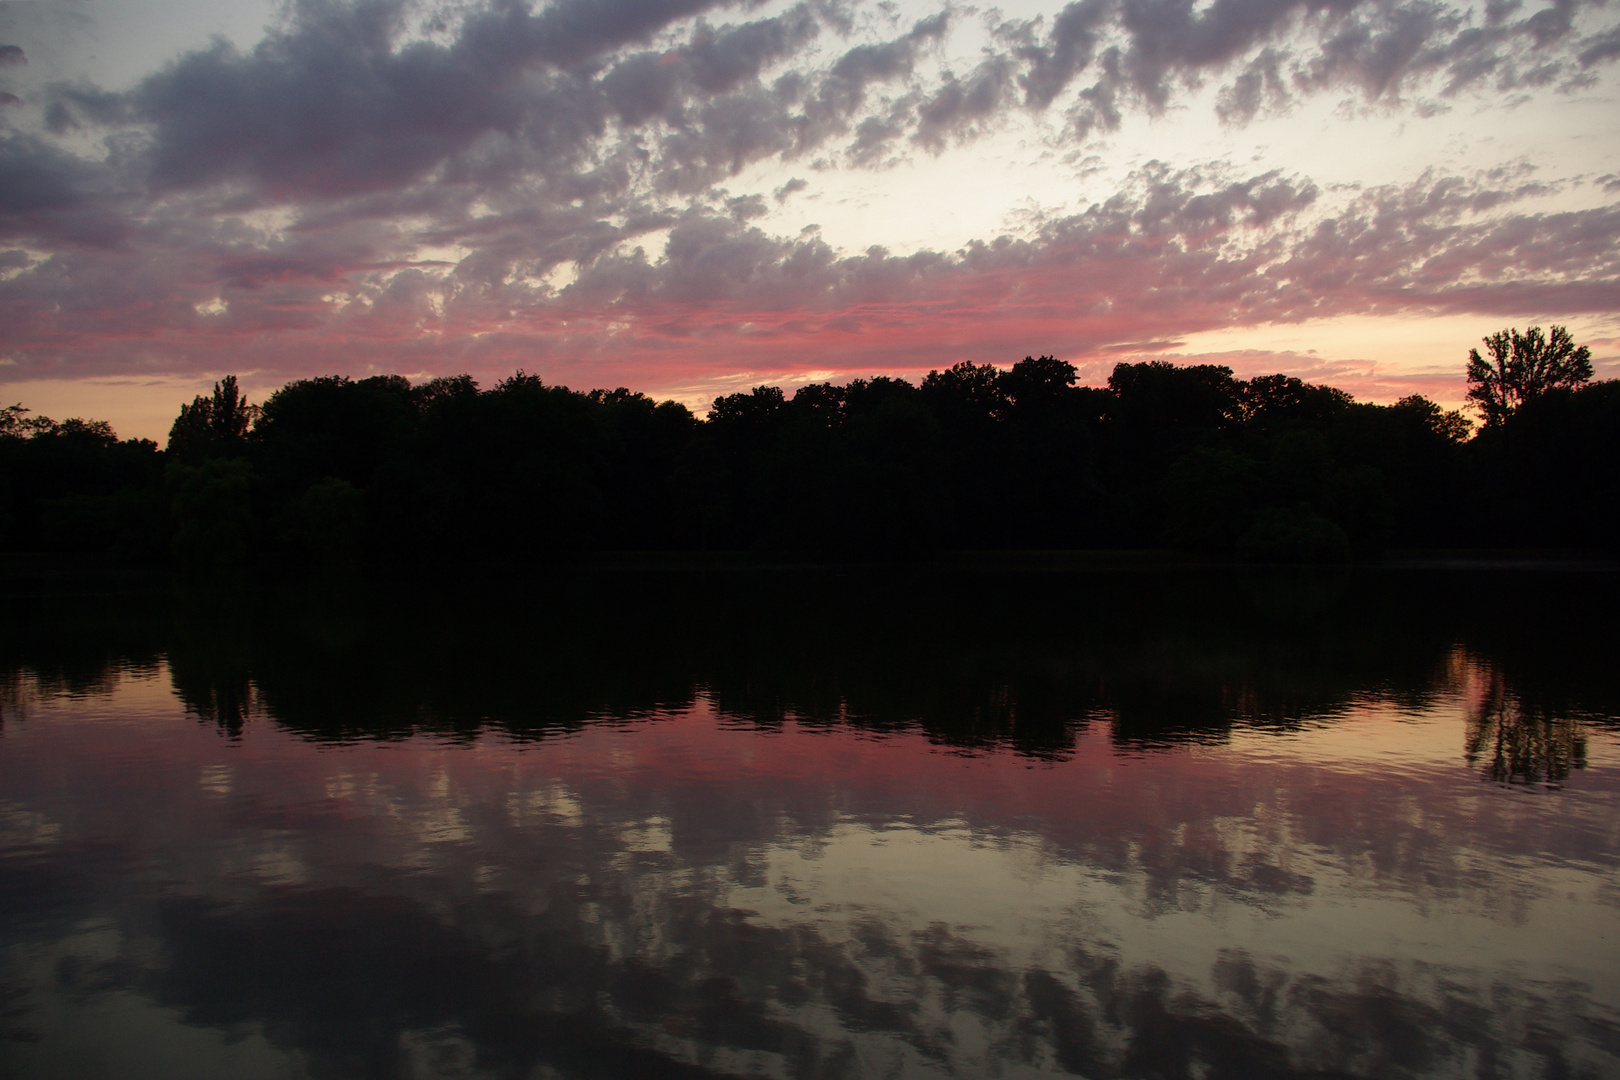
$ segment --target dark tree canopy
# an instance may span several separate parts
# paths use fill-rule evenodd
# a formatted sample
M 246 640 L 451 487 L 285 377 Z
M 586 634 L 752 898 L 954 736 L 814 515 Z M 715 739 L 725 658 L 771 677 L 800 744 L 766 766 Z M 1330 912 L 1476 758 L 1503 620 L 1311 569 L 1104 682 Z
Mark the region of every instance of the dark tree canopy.
M 216 384 L 210 396 L 197 395 L 191 404 L 182 406 L 169 434 L 168 449 L 176 458 L 194 463 L 208 457 L 234 454 L 244 446 L 250 428 L 260 414 L 259 407 L 253 405 L 240 393 L 235 375 L 229 375 Z
M 1545 337 L 1540 327 L 1532 327 L 1522 336 L 1516 328 L 1499 332 L 1483 339 L 1490 359 L 1483 358 L 1478 349 L 1470 349 L 1467 376 L 1470 387 L 1467 397 L 1479 408 L 1487 427 L 1499 426 L 1520 406 L 1554 389 L 1572 389 L 1589 381 L 1593 374 L 1589 347 L 1575 345 L 1566 327 L 1554 326 Z
M 36 415 L 28 416 L 31 411 L 19 403 L 0 409 L 0 438 L 26 438 L 36 434 L 53 431 L 58 425 L 48 417 Z
M 1404 549 L 1505 547 L 1620 551 L 1620 484 L 1611 463 L 1620 455 L 1620 382 L 1591 383 L 1591 356 L 1557 327 L 1486 338 L 1492 361 L 1470 356 L 1471 397 L 1488 419 L 1476 438 L 1466 417 L 1418 395 L 1380 406 L 1282 373 L 1241 379 L 1228 366 L 1118 363 L 1105 386 L 1080 386 L 1075 366 L 1053 356 L 1027 357 L 1006 367 L 960 361 L 916 383 L 885 376 L 785 390 L 769 385 L 717 398 L 706 418 L 623 387 L 579 392 L 519 371 L 486 390 L 465 374 L 414 384 L 402 376 L 301 378 L 274 391 L 260 408 L 246 401 L 232 376 L 180 409 L 166 454 L 150 442 L 119 441 L 105 423 L 32 417 L 20 404 L 0 410 L 0 546 L 8 550 L 101 551 L 206 564 L 267 557 L 347 566 L 361 560 L 531 559 L 562 552 L 730 551 L 864 559 L 969 550 L 1171 548 L 1211 558 L 1332 562 Z

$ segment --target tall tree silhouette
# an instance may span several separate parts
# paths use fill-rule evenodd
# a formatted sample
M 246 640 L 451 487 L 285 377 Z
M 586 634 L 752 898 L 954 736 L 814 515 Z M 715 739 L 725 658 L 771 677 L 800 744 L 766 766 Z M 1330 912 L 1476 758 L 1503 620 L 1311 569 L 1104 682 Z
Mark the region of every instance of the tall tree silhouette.
M 211 396 L 197 395 L 190 405 L 183 405 L 170 431 L 168 447 L 171 456 L 193 464 L 209 457 L 238 455 L 244 448 L 249 429 L 260 415 L 259 407 L 251 404 L 239 390 L 235 375 L 230 375 L 215 384 Z
M 1470 349 L 1467 376 L 1470 387 L 1467 398 L 1478 406 L 1488 427 L 1500 425 L 1521 405 L 1555 388 L 1574 388 L 1589 381 L 1593 374 L 1589 347 L 1575 345 L 1566 327 L 1554 326 L 1545 337 L 1540 327 L 1532 327 L 1522 336 L 1515 328 L 1498 332 L 1483 339 L 1490 356 L 1489 360 L 1482 357 L 1478 349 Z

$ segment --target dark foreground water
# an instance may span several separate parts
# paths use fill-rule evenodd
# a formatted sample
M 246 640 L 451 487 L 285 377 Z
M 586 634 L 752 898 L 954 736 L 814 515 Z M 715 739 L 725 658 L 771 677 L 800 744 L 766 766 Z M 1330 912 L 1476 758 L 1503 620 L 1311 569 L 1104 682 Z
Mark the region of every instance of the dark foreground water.
M 1304 574 L 1118 567 L 931 572 L 563 570 L 516 580 L 438 569 L 380 580 L 218 582 L 12 581 L 0 634 L 0 1077 L 1027 1077 L 1617 1077 L 1620 1068 L 1620 705 L 1612 572 L 1440 568 Z

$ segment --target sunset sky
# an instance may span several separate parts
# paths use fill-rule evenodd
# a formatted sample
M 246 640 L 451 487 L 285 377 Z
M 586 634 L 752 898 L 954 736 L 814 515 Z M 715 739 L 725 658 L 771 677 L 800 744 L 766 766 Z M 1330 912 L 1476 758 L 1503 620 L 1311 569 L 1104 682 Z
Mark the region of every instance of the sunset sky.
M 1503 326 L 1566 324 L 1609 378 L 1620 370 L 1620 8 L 1592 0 L 1213 0 L 1017 0 L 997 6 L 916 2 L 633 0 L 264 3 L 259 0 L 68 0 L 0 4 L 0 397 L 50 415 L 108 418 L 122 434 L 163 438 L 180 402 L 233 372 L 256 399 L 297 376 L 473 373 L 485 386 L 518 368 L 578 389 L 622 385 L 703 408 L 713 396 L 765 382 L 787 385 L 1057 354 L 1098 384 L 1120 359 L 1229 363 L 1241 376 L 1283 371 L 1382 402 L 1416 391 L 1456 405 L 1468 347 Z

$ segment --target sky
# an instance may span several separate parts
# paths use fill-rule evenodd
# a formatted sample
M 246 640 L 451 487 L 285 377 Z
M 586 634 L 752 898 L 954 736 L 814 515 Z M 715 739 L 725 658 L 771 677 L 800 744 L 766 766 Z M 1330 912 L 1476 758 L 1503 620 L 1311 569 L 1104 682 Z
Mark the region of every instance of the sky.
M 1383 402 L 1414 392 L 1459 405 L 1468 348 L 1501 328 L 1562 324 L 1592 350 L 1600 378 L 1620 376 L 1620 5 L 1602 0 L 1086 0 L 985 5 L 881 0 L 464 0 L 213 0 L 41 0 L 0 4 L 0 397 L 48 415 L 109 419 L 122 435 L 163 439 L 180 403 L 234 373 L 256 401 L 295 377 L 397 373 L 418 380 L 467 371 L 487 386 L 519 369 L 576 389 L 624 386 L 695 407 L 734 390 L 889 374 L 913 379 L 963 360 L 1007 366 L 1028 355 L 1058 355 L 1098 385 L 1117 362 L 1224 363 L 1244 377 L 1281 371 Z

